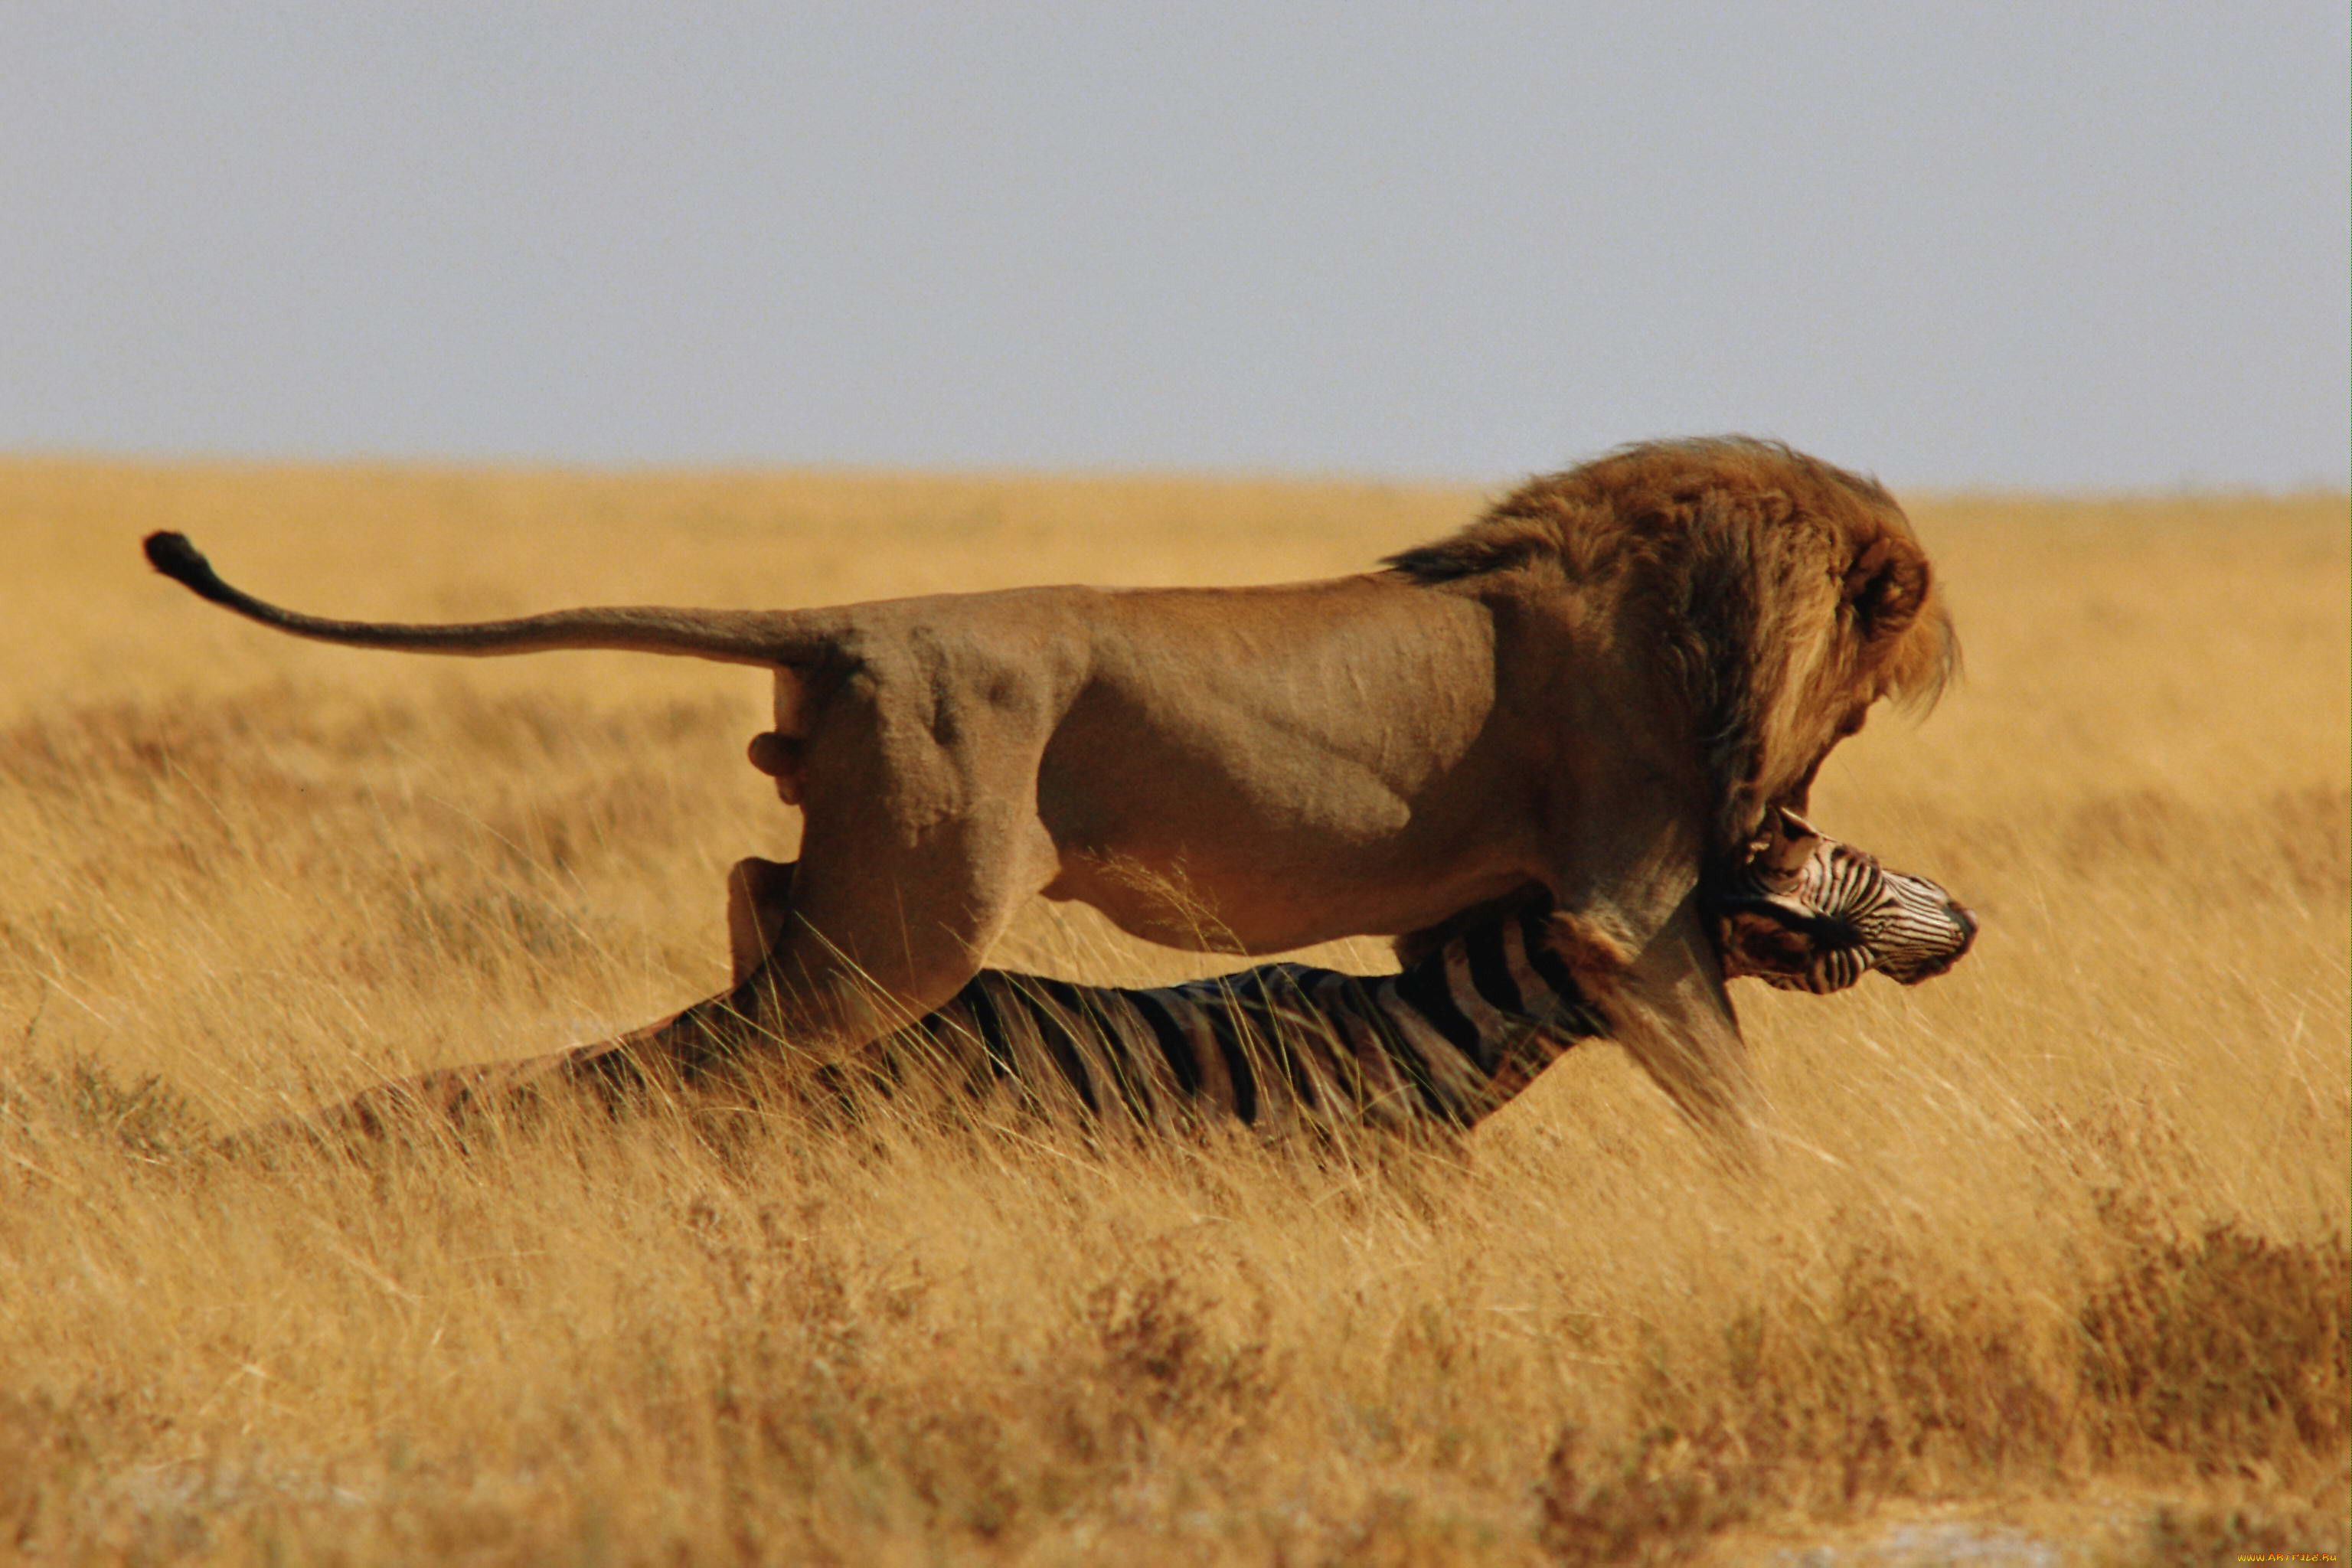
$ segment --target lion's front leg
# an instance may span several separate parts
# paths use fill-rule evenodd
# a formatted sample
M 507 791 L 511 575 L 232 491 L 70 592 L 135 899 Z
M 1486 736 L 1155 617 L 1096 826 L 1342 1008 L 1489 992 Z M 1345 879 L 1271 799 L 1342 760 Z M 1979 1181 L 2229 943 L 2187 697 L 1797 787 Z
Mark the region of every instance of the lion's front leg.
M 1580 840 L 1563 834 L 1570 846 L 1555 862 L 1553 946 L 1610 1026 L 1610 1032 L 1725 1159 L 1742 1168 L 1755 1164 L 1762 1099 L 1725 984 L 1722 963 L 1697 891 L 1700 849 L 1687 820 L 1628 799 L 1592 814 L 1610 829 Z
M 1725 984 L 1720 960 L 1694 892 L 1641 950 L 1612 973 L 1586 973 L 1584 965 L 1572 963 L 1612 1026 L 1612 1035 L 1724 1157 L 1737 1167 L 1752 1168 L 1759 1161 L 1757 1134 L 1765 1106 Z

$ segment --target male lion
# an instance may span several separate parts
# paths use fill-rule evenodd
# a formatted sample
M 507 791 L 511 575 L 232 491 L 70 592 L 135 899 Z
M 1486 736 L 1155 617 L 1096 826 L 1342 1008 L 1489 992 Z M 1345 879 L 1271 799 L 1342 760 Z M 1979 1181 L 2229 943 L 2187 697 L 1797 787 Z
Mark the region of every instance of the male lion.
M 1081 899 L 1130 932 L 1181 947 L 1263 953 L 1355 934 L 1409 934 L 1538 882 L 1559 906 L 1575 976 L 1621 1039 L 1690 1118 L 1738 1144 L 1754 1091 L 1696 894 L 1703 867 L 1741 859 L 1773 805 L 1801 809 L 1819 763 L 1882 696 L 1933 700 L 1957 652 L 1924 555 L 1895 501 L 1876 483 L 1773 443 L 1729 437 L 1641 444 L 1524 486 L 1452 538 L 1392 557 L 1381 572 L 1301 584 L 1219 590 L 1032 589 L 777 612 L 590 607 L 470 626 L 398 626 L 324 619 L 274 607 L 227 585 L 182 535 L 151 535 L 150 562 L 201 595 L 282 631 L 349 645 L 467 655 L 623 648 L 763 666 L 775 671 L 775 730 L 752 741 L 751 759 L 806 816 L 791 916 L 755 971 L 734 988 L 619 1042 L 641 1060 L 687 1073 L 761 1055 L 801 1069 L 840 1058 L 954 997 L 1024 898 Z

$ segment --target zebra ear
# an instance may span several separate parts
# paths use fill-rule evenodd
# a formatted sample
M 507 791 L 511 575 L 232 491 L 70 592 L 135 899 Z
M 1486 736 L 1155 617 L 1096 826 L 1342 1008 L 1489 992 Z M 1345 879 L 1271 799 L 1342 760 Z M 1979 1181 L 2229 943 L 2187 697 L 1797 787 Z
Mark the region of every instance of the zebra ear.
M 1765 842 L 1754 858 L 1752 868 L 1761 881 L 1776 892 L 1787 890 L 1811 859 L 1822 840 L 1819 831 L 1784 805 L 1776 809 L 1769 824 Z

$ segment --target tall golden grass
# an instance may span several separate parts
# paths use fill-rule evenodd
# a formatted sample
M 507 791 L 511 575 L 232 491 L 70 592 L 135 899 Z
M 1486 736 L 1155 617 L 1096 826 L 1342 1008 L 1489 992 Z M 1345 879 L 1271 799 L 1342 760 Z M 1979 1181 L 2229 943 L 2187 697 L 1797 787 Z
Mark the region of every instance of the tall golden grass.
M 1987 934 L 1955 974 L 1909 992 L 1874 979 L 1842 997 L 1740 996 L 1779 1115 L 1769 1180 L 1727 1181 L 1613 1047 L 1587 1047 L 1462 1148 L 1261 1147 L 1242 1135 L 1127 1151 L 1036 1128 L 948 1131 L 878 1121 L 820 1139 L 788 1120 L 571 1116 L 447 1147 L 239 1163 L 191 1156 L 208 1136 L 417 1067 L 545 1050 L 661 1014 L 723 977 L 722 873 L 740 854 L 789 855 L 794 826 L 740 756 L 766 694 L 746 671 L 605 654 L 460 664 L 308 647 L 237 622 L 146 573 L 135 541 L 154 527 L 188 531 L 233 580 L 301 608 L 379 617 L 470 617 L 598 600 L 777 605 L 1045 581 L 1244 583 L 1348 571 L 1460 521 L 1475 495 L 1358 484 L 177 467 L 0 462 L 0 1553 L 47 1559 L 1529 1562 L 1748 1559 L 1801 1542 L 1925 1554 L 2055 1542 L 2074 1556 L 2127 1563 L 2345 1548 L 2352 1085 L 2347 1085 L 2347 571 L 2346 499 L 1916 501 L 1961 620 L 1969 679 L 1924 728 L 1885 716 L 1834 759 L 1815 798 L 1825 828 L 1948 884 L 1984 915 Z M 1098 981 L 1160 980 L 1215 966 L 1040 909 L 999 960 Z

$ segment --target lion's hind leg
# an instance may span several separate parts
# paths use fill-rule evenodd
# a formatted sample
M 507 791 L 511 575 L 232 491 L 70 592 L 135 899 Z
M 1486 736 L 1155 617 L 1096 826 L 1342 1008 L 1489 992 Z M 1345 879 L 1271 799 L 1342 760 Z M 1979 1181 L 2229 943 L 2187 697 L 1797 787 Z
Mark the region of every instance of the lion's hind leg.
M 782 937 L 791 911 L 791 892 L 798 864 L 774 862 L 753 856 L 737 861 L 729 873 L 727 919 L 730 954 L 730 985 L 740 986 L 751 978 Z
M 691 1080 L 711 1073 L 796 1079 L 848 1058 L 948 1002 L 977 973 L 984 954 L 1022 902 L 1045 887 L 1058 871 L 1058 852 L 1036 815 L 1037 769 L 1055 707 L 1045 693 L 969 649 L 893 660 L 882 646 L 833 691 L 797 751 L 796 782 L 806 791 L 801 858 L 790 867 L 750 858 L 730 872 L 730 988 L 663 1021 L 583 1054 L 583 1071 L 639 1071 Z M 983 668 L 959 668 L 967 656 Z

